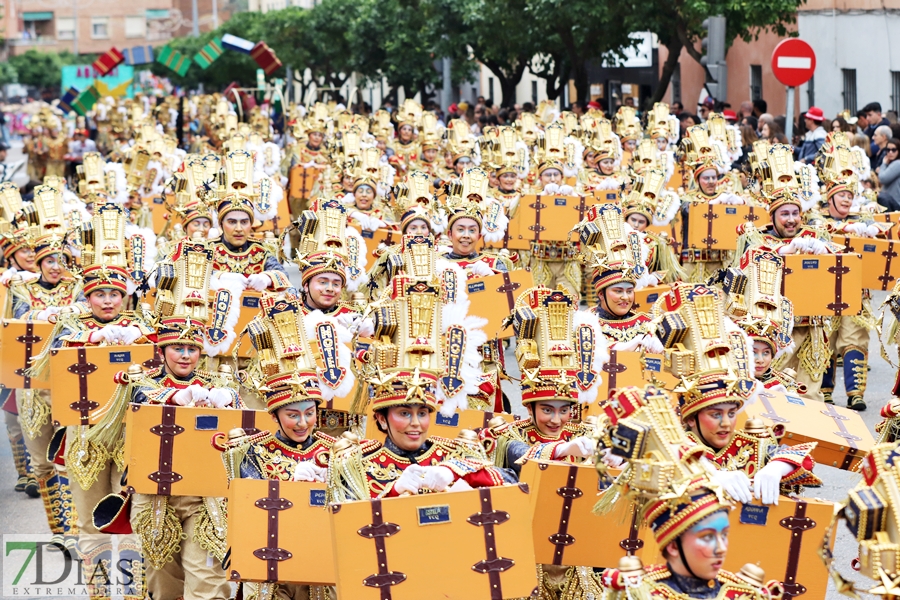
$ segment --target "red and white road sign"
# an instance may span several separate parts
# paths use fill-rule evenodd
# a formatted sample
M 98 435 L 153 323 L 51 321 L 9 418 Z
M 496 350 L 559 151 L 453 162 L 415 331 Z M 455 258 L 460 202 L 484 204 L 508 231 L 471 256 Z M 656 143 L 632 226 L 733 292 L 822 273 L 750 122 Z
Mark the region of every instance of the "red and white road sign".
M 816 65 L 815 53 L 810 45 L 804 41 L 797 38 L 788 38 L 779 43 L 773 51 L 771 62 L 773 72 L 778 81 L 787 86 L 794 87 L 804 84 L 812 78 Z

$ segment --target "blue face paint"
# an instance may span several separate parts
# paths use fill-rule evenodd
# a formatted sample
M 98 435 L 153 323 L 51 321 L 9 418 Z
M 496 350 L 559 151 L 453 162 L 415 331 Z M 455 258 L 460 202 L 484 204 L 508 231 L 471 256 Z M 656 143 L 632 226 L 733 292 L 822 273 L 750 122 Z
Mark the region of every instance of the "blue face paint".
M 716 531 L 716 533 L 721 533 L 730 527 L 730 522 L 726 512 L 720 511 L 705 518 L 693 526 L 690 531 L 695 533 L 704 530 L 711 529 Z

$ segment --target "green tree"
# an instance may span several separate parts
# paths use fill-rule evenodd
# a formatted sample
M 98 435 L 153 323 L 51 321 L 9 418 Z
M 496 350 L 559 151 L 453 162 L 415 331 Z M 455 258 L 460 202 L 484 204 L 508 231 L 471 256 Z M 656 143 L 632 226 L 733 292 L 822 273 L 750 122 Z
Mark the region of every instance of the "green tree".
M 654 0 L 634 5 L 635 16 L 643 25 L 643 30 L 648 30 L 658 35 L 659 43 L 667 48 L 668 55 L 663 67 L 659 83 L 651 101 L 656 102 L 662 99 L 669 85 L 683 49 L 699 63 L 702 57 L 698 44 L 705 33 L 702 24 L 709 16 L 724 15 L 727 21 L 726 42 L 728 48 L 738 36 L 745 41 L 756 40 L 762 31 L 771 31 L 780 36 L 797 35 L 788 29 L 795 21 L 798 7 L 806 0 L 755 0 L 751 2 L 738 2 L 731 0 Z
M 631 0 L 598 2 L 594 0 L 529 0 L 529 12 L 532 19 L 542 23 L 546 29 L 543 52 L 552 56 L 564 57 L 569 69 L 569 76 L 574 82 L 578 102 L 586 102 L 590 98 L 588 69 L 591 62 L 605 56 L 618 54 L 634 43 L 630 36 L 631 32 L 646 29 L 635 16 L 632 7 L 638 0 Z
M 530 0 L 432 0 L 434 5 L 439 7 L 439 25 L 446 34 L 438 43 L 443 55 L 452 57 L 454 61 L 469 70 L 474 69 L 476 60 L 489 69 L 499 82 L 503 105 L 512 105 L 516 99 L 516 88 L 532 58 L 540 52 L 545 42 L 546 33 L 543 23 L 534 19 L 529 10 Z

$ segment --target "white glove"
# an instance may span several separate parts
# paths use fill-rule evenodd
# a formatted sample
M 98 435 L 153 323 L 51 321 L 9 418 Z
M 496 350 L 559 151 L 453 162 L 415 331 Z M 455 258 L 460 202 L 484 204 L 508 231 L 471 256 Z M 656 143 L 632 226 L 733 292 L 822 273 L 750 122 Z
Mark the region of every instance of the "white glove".
M 371 338 L 374 334 L 374 321 L 371 317 L 358 320 L 357 325 L 358 329 L 357 330 L 358 335 L 362 337 Z
M 238 273 L 216 271 L 212 279 L 210 288 L 217 290 L 226 287 L 230 289 L 232 287 L 236 287 L 242 290 L 246 289 L 249 281 L 245 275 Z
M 717 470 L 712 473 L 712 478 L 735 500 L 739 502 L 746 503 L 752 502 L 752 497 L 750 481 L 743 471 L 725 471 Z
M 655 336 L 648 334 L 640 340 L 640 346 L 648 352 L 656 354 L 662 354 L 665 350 L 659 339 Z
M 554 459 L 559 459 L 568 456 L 579 458 L 587 458 L 593 456 L 596 448 L 594 440 L 585 436 L 581 436 L 558 445 L 554 453 Z
M 572 186 L 568 185 L 561 185 L 559 188 L 559 194 L 562 195 L 574 195 L 574 189 Z
M 874 238 L 881 234 L 881 230 L 877 226 L 873 224 L 868 224 L 866 230 L 866 237 L 870 238 Z
M 321 482 L 325 482 L 326 468 L 317 466 L 311 461 L 299 461 L 296 466 L 293 475 L 293 481 Z
M 409 465 L 403 472 L 394 484 L 394 489 L 398 494 L 409 493 L 416 494 L 422 486 L 424 482 L 423 475 L 423 468 L 418 465 Z
M 610 467 L 617 468 L 621 466 L 624 462 L 624 458 L 617 455 L 613 454 L 610 448 L 605 448 L 601 455 L 601 459 L 603 463 Z
M 560 189 L 559 184 L 551 183 L 544 186 L 541 195 L 554 195 L 558 193 Z
M 866 234 L 867 224 L 860 222 L 855 222 L 844 225 L 843 230 L 844 232 L 851 233 L 858 236 L 865 236 Z
M 177 391 L 174 395 L 173 400 L 177 405 L 182 406 L 186 406 L 192 403 L 193 397 L 192 392 L 189 387 Z
M 53 306 L 44 309 L 38 312 L 35 317 L 35 320 L 44 321 L 48 321 L 51 315 L 58 315 L 62 309 L 61 307 Z
M 709 201 L 710 205 L 722 204 L 723 205 L 741 205 L 745 204 L 744 200 L 740 197 L 736 195 L 727 193 L 724 193 Z
M 18 271 L 14 267 L 10 267 L 0 275 L 0 284 L 8 286 L 9 282 L 12 278 Z
M 755 474 L 753 485 L 753 496 L 761 500 L 763 504 L 778 504 L 778 497 L 780 493 L 780 485 L 783 478 L 793 472 L 797 467 L 781 460 L 773 460 Z
M 494 272 L 487 263 L 479 260 L 467 266 L 466 269 L 470 271 L 474 275 L 477 277 L 485 277 L 490 276 L 494 274 Z
M 109 344 L 117 344 L 121 338 L 121 333 L 122 327 L 117 325 L 107 325 L 97 331 L 92 333 L 90 338 L 93 343 L 105 342 Z
M 221 232 L 218 228 L 212 227 L 207 231 L 207 240 L 215 240 L 221 236 Z
M 448 467 L 440 466 L 429 466 L 423 468 L 425 476 L 423 480 L 422 487 L 437 492 L 444 491 L 454 482 L 455 478 L 454 474 Z
M 132 344 L 143 336 L 140 330 L 137 326 L 126 326 L 121 328 L 119 335 L 119 340 L 122 345 L 128 345 Z
M 262 292 L 270 286 L 272 282 L 271 278 L 267 275 L 259 273 L 260 274 L 252 274 L 247 277 L 247 286 L 259 292 Z
M 233 395 L 228 390 L 215 388 L 208 391 L 207 402 L 215 408 L 225 408 L 232 405 L 233 401 Z
M 350 329 L 354 324 L 360 317 L 359 313 L 350 312 L 348 313 L 341 313 L 335 317 L 337 322 L 346 329 Z

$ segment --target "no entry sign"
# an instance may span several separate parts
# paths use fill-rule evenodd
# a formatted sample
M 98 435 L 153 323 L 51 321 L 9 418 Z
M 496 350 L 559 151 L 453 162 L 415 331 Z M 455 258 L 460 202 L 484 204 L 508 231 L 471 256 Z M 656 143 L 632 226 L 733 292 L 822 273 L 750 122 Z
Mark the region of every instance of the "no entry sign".
M 773 72 L 778 81 L 787 86 L 794 87 L 804 84 L 812 78 L 816 65 L 815 53 L 810 45 L 804 41 L 797 38 L 789 38 L 779 43 L 773 52 L 771 63 Z

